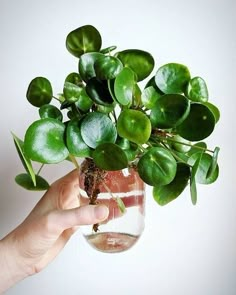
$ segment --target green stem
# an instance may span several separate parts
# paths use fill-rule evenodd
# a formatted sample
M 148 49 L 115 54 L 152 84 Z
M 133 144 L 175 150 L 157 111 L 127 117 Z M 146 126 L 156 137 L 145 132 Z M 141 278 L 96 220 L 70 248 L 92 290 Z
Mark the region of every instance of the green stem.
M 76 168 L 79 172 L 79 167 L 80 167 L 76 159 L 73 155 L 69 154 L 69 157 L 74 165 L 75 165 Z
M 56 98 L 58 97 L 52 96 L 53 98 L 61 103 L 60 99 Z
M 35 174 L 38 175 L 39 175 L 41 171 L 44 166 L 44 164 L 42 164 L 39 169 L 37 173 Z

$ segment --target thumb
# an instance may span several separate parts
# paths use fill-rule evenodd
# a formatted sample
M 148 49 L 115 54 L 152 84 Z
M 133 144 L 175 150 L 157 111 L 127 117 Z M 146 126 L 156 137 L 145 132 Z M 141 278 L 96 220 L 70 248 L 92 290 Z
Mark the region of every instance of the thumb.
M 107 218 L 108 218 L 109 212 L 109 208 L 104 205 L 85 205 L 87 206 L 82 206 L 77 208 L 52 212 L 50 220 L 53 228 L 54 228 L 54 224 L 58 230 L 63 231 L 67 229 L 75 226 L 92 224 L 99 223 L 103 221 Z

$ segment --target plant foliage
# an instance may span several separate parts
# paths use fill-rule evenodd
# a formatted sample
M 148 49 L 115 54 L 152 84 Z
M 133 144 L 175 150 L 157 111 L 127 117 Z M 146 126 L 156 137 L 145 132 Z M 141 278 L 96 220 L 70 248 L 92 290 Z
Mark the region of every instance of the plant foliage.
M 27 173 L 16 176 L 16 182 L 28 190 L 47 189 L 48 183 L 34 171 L 31 161 L 39 162 L 45 164 L 55 164 L 69 159 L 75 164 L 77 157 L 90 157 L 101 170 L 119 170 L 131 166 L 136 168 L 142 180 L 149 185 L 153 186 L 153 196 L 158 204 L 164 205 L 175 199 L 182 193 L 186 186 L 190 186 L 191 199 L 194 205 L 197 201 L 197 192 L 196 183 L 207 184 L 213 183 L 217 179 L 219 171 L 217 160 L 219 148 L 212 150 L 208 149 L 206 143 L 202 141 L 211 135 L 220 117 L 220 113 L 217 107 L 208 101 L 209 97 L 207 86 L 203 78 L 199 77 L 192 77 L 188 68 L 184 65 L 172 62 L 162 65 L 152 74 L 155 64 L 154 59 L 150 53 L 139 49 L 129 49 L 121 51 L 116 51 L 116 46 L 102 48 L 102 39 L 98 30 L 89 24 L 71 31 L 66 38 L 66 48 L 77 59 L 78 67 L 78 72 L 67 73 L 60 94 L 56 95 L 49 80 L 44 77 L 36 77 L 30 82 L 26 95 L 27 99 L 33 106 L 38 108 L 40 118 L 31 124 L 26 131 L 24 141 L 13 135 L 16 148 Z M 139 82 L 148 79 L 144 87 Z

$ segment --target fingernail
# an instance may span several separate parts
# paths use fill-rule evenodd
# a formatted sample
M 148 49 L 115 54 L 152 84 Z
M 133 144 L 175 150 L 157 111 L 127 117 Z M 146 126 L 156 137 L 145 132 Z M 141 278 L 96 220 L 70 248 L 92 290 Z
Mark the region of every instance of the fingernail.
M 94 208 L 95 216 L 97 219 L 102 220 L 103 220 L 108 217 L 109 211 L 108 207 L 107 207 L 103 205 L 99 205 Z

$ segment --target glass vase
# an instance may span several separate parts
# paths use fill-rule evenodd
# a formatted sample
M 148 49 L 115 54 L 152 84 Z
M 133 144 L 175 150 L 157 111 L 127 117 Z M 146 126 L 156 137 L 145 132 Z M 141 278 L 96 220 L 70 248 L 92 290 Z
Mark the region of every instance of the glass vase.
M 80 168 L 79 180 L 80 186 L 80 201 L 81 205 L 90 204 L 105 204 L 109 209 L 109 218 L 102 223 L 81 227 L 83 235 L 89 244 L 95 249 L 103 252 L 112 253 L 121 252 L 129 249 L 137 242 L 143 231 L 144 227 L 145 205 L 145 185 L 134 168 L 128 168 L 117 171 L 105 171 L 96 167 L 92 159 L 85 159 Z

